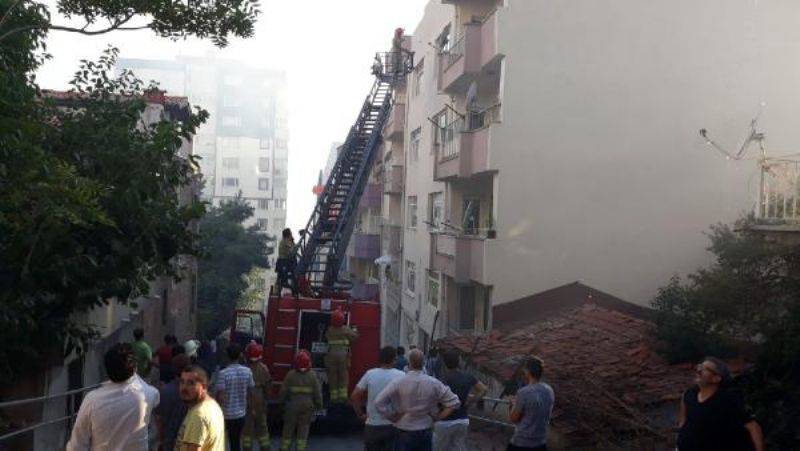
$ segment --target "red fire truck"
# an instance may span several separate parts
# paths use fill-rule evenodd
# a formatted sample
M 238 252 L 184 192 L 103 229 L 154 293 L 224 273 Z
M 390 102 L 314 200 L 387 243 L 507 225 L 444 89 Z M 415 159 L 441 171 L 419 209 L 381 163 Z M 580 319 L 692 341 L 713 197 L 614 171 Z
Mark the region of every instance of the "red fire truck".
M 324 399 L 328 399 L 326 376 L 323 359 L 327 349 L 325 334 L 332 310 L 339 309 L 345 312 L 347 323 L 358 331 L 359 337 L 351 348 L 350 390 L 368 368 L 377 366 L 380 342 L 381 309 L 378 297 L 358 298 L 351 293 L 352 284 L 339 278 L 339 273 L 356 221 L 358 204 L 370 175 L 372 166 L 380 147 L 382 130 L 392 105 L 393 88 L 398 83 L 404 83 L 406 74 L 413 68 L 413 54 L 403 51 L 378 54 L 373 65 L 374 84 L 338 155 L 336 163 L 324 187 L 319 194 L 316 206 L 297 246 L 296 265 L 292 280 L 295 296 L 285 289 L 283 294 L 271 292 L 264 311 L 236 310 L 231 330 L 231 340 L 246 345 L 252 338 L 264 344 L 264 359 L 274 379 L 273 394 L 277 392 L 284 377 L 291 367 L 295 353 L 300 349 L 307 349 L 312 355 L 313 367 L 323 383 Z

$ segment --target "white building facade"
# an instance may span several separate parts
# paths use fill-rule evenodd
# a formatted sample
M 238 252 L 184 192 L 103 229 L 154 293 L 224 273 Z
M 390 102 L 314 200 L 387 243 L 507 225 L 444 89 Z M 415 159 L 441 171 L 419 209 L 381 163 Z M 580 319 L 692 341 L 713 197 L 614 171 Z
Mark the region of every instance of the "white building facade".
M 380 275 L 386 344 L 427 345 L 431 340 L 451 333 L 481 333 L 491 328 L 491 307 L 577 281 L 631 302 L 647 304 L 673 274 L 686 274 L 709 262 L 705 232 L 714 223 L 732 221 L 754 209 L 758 196 L 758 168 L 754 161 L 728 161 L 710 149 L 697 131 L 704 127 L 724 144 L 737 150 L 754 116 L 771 149 L 791 154 L 800 142 L 800 129 L 792 125 L 800 107 L 800 85 L 795 81 L 800 70 L 800 32 L 794 25 L 800 5 L 782 1 L 635 2 L 631 0 L 556 2 L 540 0 L 432 0 L 409 42 L 417 65 L 398 98 L 393 114 L 404 118 L 401 132 L 389 132 L 378 172 L 383 180 L 381 243 L 391 243 L 393 227 L 401 229 L 400 244 L 381 250 L 397 259 Z

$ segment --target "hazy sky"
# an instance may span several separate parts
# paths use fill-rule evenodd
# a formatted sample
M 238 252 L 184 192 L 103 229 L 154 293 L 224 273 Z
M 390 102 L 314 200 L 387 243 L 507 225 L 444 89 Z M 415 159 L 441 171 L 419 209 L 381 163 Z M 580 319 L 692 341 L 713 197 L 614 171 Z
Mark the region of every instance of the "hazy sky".
M 243 60 L 254 66 L 286 70 L 288 76 L 289 88 L 289 120 L 290 132 L 289 151 L 288 212 L 287 225 L 294 229 L 304 227 L 315 201 L 311 190 L 320 169 L 324 166 L 331 143 L 344 140 L 372 83 L 370 69 L 374 52 L 388 49 L 395 28 L 401 26 L 411 33 L 421 17 L 427 0 L 291 0 L 287 1 L 263 0 L 254 38 L 247 40 L 235 39 L 218 56 Z M 213 47 L 210 43 L 194 40 L 175 42 L 155 36 L 148 30 L 138 31 L 124 31 L 93 37 L 61 32 L 51 32 L 48 41 L 48 52 L 54 56 L 38 73 L 39 83 L 43 88 L 65 89 L 80 59 L 96 59 L 108 44 L 118 47 L 122 58 L 169 59 L 176 55 L 201 55 Z M 64 23 L 51 7 L 55 23 Z

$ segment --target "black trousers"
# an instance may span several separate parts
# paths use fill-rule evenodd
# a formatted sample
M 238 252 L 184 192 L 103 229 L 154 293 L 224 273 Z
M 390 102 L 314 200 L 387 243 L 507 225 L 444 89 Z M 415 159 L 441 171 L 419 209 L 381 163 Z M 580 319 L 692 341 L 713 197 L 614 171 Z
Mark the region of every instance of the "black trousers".
M 365 451 L 394 451 L 397 433 L 396 428 L 392 425 L 380 425 L 376 426 L 366 425 L 364 431 L 364 447 Z
M 235 419 L 225 419 L 225 431 L 228 438 L 231 451 L 241 451 L 241 436 L 245 421 L 245 417 Z
M 524 447 L 516 446 L 512 444 L 508 444 L 507 451 L 547 451 L 547 449 L 546 445 L 543 445 L 535 447 Z

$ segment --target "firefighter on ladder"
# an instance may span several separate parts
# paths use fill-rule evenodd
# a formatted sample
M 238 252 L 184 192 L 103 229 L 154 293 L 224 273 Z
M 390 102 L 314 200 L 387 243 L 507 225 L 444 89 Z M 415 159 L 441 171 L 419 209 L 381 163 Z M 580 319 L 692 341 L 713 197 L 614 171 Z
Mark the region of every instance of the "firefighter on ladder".
M 326 332 L 326 337 L 328 345 L 328 351 L 325 357 L 325 362 L 330 393 L 330 403 L 346 403 L 348 398 L 348 375 L 350 363 L 350 345 L 358 336 L 356 331 L 345 325 L 345 315 L 341 310 L 337 309 L 332 313 L 330 326 Z
M 307 351 L 300 349 L 294 359 L 294 369 L 289 371 L 284 379 L 279 395 L 279 402 L 284 403 L 284 421 L 280 447 L 280 451 L 288 451 L 291 447 L 293 438 L 296 437 L 296 451 L 304 451 L 307 447 L 307 441 L 310 425 L 313 419 L 315 412 L 322 409 L 322 398 L 320 385 L 316 376 L 311 370 L 311 356 Z
M 263 347 L 252 340 L 245 348 L 245 353 L 248 360 L 248 366 L 252 373 L 255 384 L 251 397 L 248 401 L 248 411 L 243 430 L 242 445 L 245 450 L 252 450 L 254 440 L 258 442 L 260 449 L 267 450 L 271 447 L 267 419 L 267 400 L 272 381 L 268 368 L 262 361 Z

